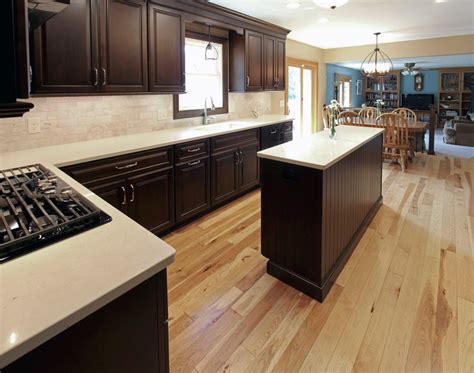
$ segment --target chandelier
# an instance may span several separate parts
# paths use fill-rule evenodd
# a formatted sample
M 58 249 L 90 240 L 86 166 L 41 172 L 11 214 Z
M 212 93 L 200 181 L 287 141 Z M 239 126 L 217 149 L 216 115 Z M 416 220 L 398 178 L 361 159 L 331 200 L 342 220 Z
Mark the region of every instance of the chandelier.
M 387 54 L 380 50 L 378 43 L 378 37 L 382 33 L 378 32 L 374 34 L 376 37 L 376 44 L 374 50 L 366 57 L 362 63 L 361 68 L 362 73 L 367 76 L 372 77 L 382 76 L 388 74 L 393 68 L 393 64 L 391 60 Z
M 404 68 L 401 72 L 402 75 L 407 76 L 411 75 L 414 76 L 418 74 L 419 74 L 419 70 L 415 68 L 415 63 L 406 63 L 404 64 Z
M 344 5 L 350 1 L 348 0 L 313 0 L 314 3 L 319 6 L 323 8 L 331 9 L 335 9 L 336 7 L 340 7 Z

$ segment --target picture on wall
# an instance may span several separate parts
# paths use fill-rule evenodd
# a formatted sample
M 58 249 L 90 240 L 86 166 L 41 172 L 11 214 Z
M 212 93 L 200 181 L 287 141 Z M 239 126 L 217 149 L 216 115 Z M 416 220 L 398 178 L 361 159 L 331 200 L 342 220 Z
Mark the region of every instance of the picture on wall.
M 356 95 L 362 95 L 362 80 L 357 80 L 356 83 Z

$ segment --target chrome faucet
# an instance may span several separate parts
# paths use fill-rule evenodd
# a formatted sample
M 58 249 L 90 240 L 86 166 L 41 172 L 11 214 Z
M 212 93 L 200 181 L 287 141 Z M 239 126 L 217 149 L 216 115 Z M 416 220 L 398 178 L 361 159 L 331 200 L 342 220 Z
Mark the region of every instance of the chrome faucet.
M 215 107 L 214 102 L 212 96 L 209 96 L 205 98 L 204 103 L 204 115 L 203 124 L 205 125 L 209 124 L 211 119 L 215 119 L 216 118 L 212 116 L 208 116 L 208 112 L 207 103 L 208 99 L 210 99 L 211 105 L 211 110 L 215 110 Z

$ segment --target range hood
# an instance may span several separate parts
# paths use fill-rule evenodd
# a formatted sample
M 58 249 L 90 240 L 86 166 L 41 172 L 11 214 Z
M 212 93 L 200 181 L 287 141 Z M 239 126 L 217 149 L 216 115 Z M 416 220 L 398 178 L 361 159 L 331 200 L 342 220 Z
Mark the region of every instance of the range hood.
M 28 13 L 29 25 L 30 31 L 38 27 L 44 23 L 49 19 L 62 11 L 70 4 L 70 0 L 28 0 L 27 4 L 28 6 Z

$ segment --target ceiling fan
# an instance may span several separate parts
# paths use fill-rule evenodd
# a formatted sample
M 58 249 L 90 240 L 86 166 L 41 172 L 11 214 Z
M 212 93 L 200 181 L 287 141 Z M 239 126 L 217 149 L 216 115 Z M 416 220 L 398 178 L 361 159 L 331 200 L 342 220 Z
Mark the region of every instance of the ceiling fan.
M 410 76 L 408 75 L 414 76 L 420 73 L 420 69 L 419 69 L 415 67 L 416 63 L 410 62 L 412 63 L 406 63 L 405 62 L 404 67 L 401 71 L 401 74 L 405 76 Z

